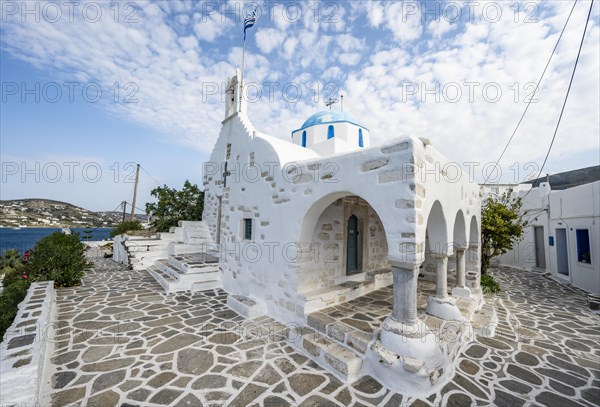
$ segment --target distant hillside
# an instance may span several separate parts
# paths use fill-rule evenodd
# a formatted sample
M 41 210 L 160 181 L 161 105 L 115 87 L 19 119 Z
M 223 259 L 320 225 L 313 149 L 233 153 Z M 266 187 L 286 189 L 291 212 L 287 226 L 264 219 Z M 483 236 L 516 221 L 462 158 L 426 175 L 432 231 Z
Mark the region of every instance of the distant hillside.
M 4 226 L 15 227 L 20 226 L 53 227 L 112 227 L 118 223 L 121 219 L 121 214 L 113 212 L 93 212 L 64 202 L 45 199 L 24 199 L 20 200 L 6 200 L 0 201 L 0 226 Z

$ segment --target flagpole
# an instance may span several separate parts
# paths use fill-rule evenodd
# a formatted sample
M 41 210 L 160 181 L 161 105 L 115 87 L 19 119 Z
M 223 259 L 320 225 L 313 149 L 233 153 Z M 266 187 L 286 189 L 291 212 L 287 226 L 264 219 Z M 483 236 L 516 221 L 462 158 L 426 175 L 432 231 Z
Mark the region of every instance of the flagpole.
M 243 50 L 242 59 L 241 78 L 240 87 L 239 104 L 239 110 L 237 111 L 241 112 L 242 108 L 243 90 L 244 71 L 245 57 L 246 39 L 244 33 Z

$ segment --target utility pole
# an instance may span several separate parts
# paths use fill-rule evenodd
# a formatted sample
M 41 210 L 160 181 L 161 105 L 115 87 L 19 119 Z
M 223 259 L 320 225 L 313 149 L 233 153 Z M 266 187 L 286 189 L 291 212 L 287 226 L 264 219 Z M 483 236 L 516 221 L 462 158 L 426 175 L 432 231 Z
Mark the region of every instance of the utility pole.
M 126 201 L 122 201 L 123 210 L 122 213 L 122 222 L 125 222 L 126 214 Z
M 131 221 L 134 221 L 135 210 L 137 191 L 139 176 L 140 164 L 137 164 L 136 169 L 136 173 L 134 189 L 132 204 L 131 213 Z

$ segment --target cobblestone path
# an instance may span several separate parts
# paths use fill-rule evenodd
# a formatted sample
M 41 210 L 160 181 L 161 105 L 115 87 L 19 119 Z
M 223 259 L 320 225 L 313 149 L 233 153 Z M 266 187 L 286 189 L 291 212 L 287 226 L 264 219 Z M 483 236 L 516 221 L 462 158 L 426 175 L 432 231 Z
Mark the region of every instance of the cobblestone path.
M 507 269 L 496 270 L 495 274 L 503 289 L 502 293 L 486 300 L 496 302 L 500 322 L 495 339 L 477 337 L 459 358 L 457 372 L 453 380 L 439 391 L 424 399 L 409 398 L 388 391 L 369 376 L 345 385 L 292 348 L 282 336 L 282 326 L 267 318 L 248 322 L 225 306 L 226 294 L 221 290 L 167 296 L 147 272 L 126 270 L 110 260 L 95 258 L 95 268 L 88 272 L 81 287 L 57 290 L 58 323 L 55 335 L 56 347 L 47 371 L 47 403 L 59 407 L 70 405 L 96 407 L 121 406 L 338 406 L 461 406 L 476 405 L 521 406 L 525 405 L 566 406 L 600 406 L 600 372 L 599 317 L 586 309 L 583 295 L 538 274 Z

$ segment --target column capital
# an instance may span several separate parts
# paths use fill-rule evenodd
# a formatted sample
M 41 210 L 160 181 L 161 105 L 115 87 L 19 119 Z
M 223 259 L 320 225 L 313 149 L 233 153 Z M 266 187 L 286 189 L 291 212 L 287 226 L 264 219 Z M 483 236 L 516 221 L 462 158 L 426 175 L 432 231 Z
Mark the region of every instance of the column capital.
M 433 253 L 433 257 L 438 260 L 448 259 L 448 254 L 446 253 Z
M 478 242 L 470 242 L 468 246 L 468 248 L 472 249 L 476 249 L 480 247 L 480 243 Z
M 420 266 L 422 262 L 412 261 L 403 260 L 389 256 L 388 259 L 392 267 L 411 270 L 418 269 Z
M 469 248 L 469 245 L 465 245 L 467 244 L 463 245 L 456 245 L 455 244 L 454 249 L 457 253 L 459 251 L 463 252 Z

